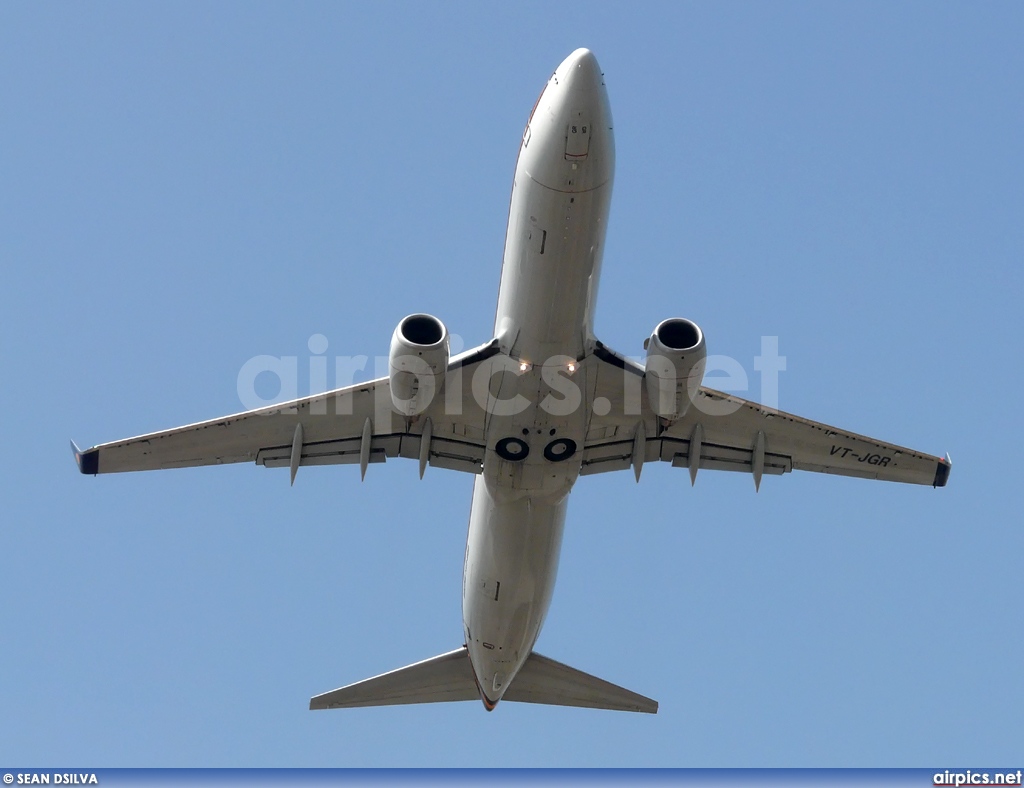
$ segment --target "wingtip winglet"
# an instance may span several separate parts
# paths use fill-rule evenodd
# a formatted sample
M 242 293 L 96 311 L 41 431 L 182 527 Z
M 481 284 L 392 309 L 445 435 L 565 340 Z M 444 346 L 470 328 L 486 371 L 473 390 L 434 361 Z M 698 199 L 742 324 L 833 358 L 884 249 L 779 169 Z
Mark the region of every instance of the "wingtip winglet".
M 72 451 L 77 465 L 81 473 L 85 475 L 94 475 L 98 474 L 98 465 L 99 449 L 91 449 L 84 452 L 80 450 L 73 440 L 70 441 Z
M 947 452 L 946 457 L 938 462 L 936 468 L 936 472 L 933 483 L 934 488 L 946 486 L 951 470 L 951 461 Z

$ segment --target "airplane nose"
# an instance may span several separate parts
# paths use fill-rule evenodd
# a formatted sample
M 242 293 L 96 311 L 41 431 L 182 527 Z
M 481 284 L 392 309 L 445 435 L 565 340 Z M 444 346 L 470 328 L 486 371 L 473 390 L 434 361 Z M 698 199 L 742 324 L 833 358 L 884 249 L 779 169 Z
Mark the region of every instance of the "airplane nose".
M 536 182 L 553 190 L 564 192 L 588 192 L 611 181 L 614 165 L 614 148 L 611 117 L 604 79 L 596 57 L 587 48 L 579 48 L 561 62 L 550 79 L 531 117 L 520 154 L 518 166 Z
M 599 90 L 603 84 L 603 76 L 597 60 L 591 51 L 585 48 L 581 48 L 576 50 L 567 57 L 556 71 L 560 83 L 568 90 L 572 92 L 586 92 Z

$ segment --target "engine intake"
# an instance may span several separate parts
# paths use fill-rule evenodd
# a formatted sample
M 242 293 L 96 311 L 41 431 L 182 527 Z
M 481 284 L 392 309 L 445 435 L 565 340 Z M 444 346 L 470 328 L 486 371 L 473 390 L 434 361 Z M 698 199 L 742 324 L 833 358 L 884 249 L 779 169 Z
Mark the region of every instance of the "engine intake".
M 425 314 L 416 314 L 405 317 L 398 325 L 392 337 L 389 353 L 389 378 L 392 403 L 396 411 L 406 416 L 413 416 L 424 412 L 443 385 L 449 360 L 449 335 L 443 323 L 435 317 Z
M 703 332 L 694 322 L 681 318 L 672 318 L 658 324 L 647 343 L 647 356 L 645 366 L 645 376 L 648 399 L 652 410 L 660 417 L 674 419 L 682 417 L 690 407 L 703 379 L 706 359 L 706 347 Z

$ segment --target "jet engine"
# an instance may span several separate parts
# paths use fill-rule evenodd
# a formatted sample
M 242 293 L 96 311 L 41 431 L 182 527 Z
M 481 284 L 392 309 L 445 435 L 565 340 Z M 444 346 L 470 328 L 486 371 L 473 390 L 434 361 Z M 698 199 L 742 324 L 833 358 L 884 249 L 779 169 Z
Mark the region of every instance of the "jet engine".
M 389 355 L 389 374 L 391 398 L 396 411 L 407 416 L 417 415 L 425 411 L 442 387 L 449 360 L 449 335 L 443 323 L 435 317 L 425 314 L 414 314 L 404 318 L 396 328 L 391 341 Z
M 646 389 L 652 410 L 662 418 L 677 419 L 683 416 L 690 406 L 703 378 L 706 358 L 706 349 L 704 336 L 700 328 L 690 320 L 672 317 L 658 324 L 649 340 L 644 344 L 647 351 L 645 366 Z

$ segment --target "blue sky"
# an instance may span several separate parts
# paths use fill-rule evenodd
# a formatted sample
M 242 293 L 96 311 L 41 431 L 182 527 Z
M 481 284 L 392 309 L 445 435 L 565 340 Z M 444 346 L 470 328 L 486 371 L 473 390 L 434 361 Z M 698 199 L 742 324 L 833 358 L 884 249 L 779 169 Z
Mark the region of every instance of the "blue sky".
M 1022 287 L 1024 8 L 1012 3 L 568 4 L 3 4 L 0 8 L 0 341 L 4 362 L 0 628 L 0 761 L 48 766 L 966 766 L 1021 765 L 1024 535 L 1019 508 Z M 580 480 L 572 496 L 556 595 L 537 651 L 659 699 L 657 717 L 507 704 L 487 715 L 478 703 L 309 713 L 309 696 L 461 645 L 461 573 L 472 479 L 432 468 L 421 483 L 414 462 L 373 466 L 362 484 L 353 468 L 304 468 L 290 490 L 286 471 L 242 466 L 92 478 L 77 475 L 66 440 L 83 446 L 238 411 L 237 372 L 254 355 L 297 356 L 302 381 L 312 334 L 328 337 L 328 355 L 382 355 L 399 318 L 417 310 L 436 314 L 470 346 L 490 338 L 515 153 L 530 107 L 554 66 L 578 45 L 592 48 L 604 69 L 615 121 L 617 170 L 596 327 L 603 342 L 635 356 L 657 321 L 680 314 L 701 324 L 711 351 L 738 359 L 758 396 L 754 359 L 767 335 L 787 358 L 778 400 L 782 409 L 936 454 L 952 453 L 951 484 L 941 491 L 804 474 L 766 478 L 757 496 L 747 475 L 702 473 L 694 489 L 682 470 L 648 466 L 638 487 L 629 473 Z

